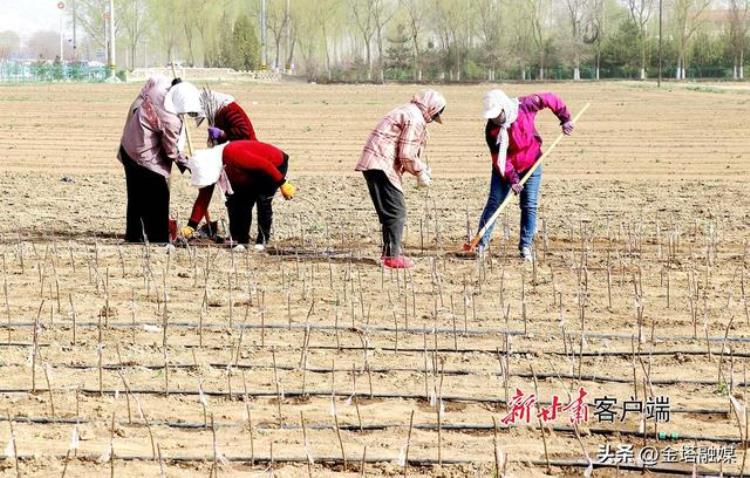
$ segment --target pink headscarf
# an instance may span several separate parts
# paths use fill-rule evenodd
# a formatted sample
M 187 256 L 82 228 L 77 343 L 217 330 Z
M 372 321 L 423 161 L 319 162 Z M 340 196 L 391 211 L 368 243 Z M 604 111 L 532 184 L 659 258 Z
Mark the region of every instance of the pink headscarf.
M 433 117 L 444 109 L 447 103 L 442 94 L 435 90 L 431 89 L 427 89 L 417 92 L 411 101 L 421 110 L 425 120 L 429 123 Z

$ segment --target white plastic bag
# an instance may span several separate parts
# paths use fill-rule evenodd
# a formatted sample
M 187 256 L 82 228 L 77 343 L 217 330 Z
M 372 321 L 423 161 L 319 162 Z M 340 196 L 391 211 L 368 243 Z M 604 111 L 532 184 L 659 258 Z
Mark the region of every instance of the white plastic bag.
M 222 155 L 224 147 L 229 143 L 224 144 L 205 149 L 195 151 L 188 161 L 188 167 L 191 172 L 191 185 L 200 188 L 215 184 L 219 179 L 223 166 Z

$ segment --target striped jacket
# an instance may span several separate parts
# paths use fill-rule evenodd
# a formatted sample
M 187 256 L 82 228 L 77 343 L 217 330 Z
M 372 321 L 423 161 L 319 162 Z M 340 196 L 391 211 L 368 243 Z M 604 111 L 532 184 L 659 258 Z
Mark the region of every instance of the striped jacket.
M 428 137 L 426 127 L 435 115 L 442 111 L 446 103 L 444 97 L 434 90 L 425 90 L 415 95 L 411 102 L 393 110 L 381 119 L 366 141 L 361 157 L 355 168 L 355 171 L 382 170 L 394 186 L 403 192 L 402 183 L 402 173 L 407 172 L 416 176 L 426 167 L 421 158 Z

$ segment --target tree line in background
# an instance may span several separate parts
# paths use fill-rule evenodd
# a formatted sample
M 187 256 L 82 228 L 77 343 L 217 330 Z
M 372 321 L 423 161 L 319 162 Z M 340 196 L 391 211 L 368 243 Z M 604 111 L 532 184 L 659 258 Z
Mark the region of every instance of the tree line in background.
M 678 79 L 695 75 L 743 78 L 745 59 L 749 48 L 750 0 L 210 0 L 113 0 L 118 67 L 127 69 L 178 62 L 191 66 L 229 67 L 241 70 L 268 68 L 297 71 L 316 81 L 474 81 L 478 80 L 623 77 L 640 78 L 655 77 L 661 48 L 665 74 Z M 68 37 L 65 58 L 98 59 L 108 47 L 109 0 L 68 0 L 66 10 L 78 33 L 75 52 Z M 49 44 L 54 37 L 59 53 L 59 38 L 44 31 L 25 49 L 50 55 Z M 20 41 L 7 32 L 0 32 L 0 60 L 20 49 Z

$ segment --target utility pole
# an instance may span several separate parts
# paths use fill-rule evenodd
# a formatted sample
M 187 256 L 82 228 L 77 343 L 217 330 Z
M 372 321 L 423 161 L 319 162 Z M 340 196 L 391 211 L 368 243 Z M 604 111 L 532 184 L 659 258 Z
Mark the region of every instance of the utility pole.
M 290 0 L 286 0 L 286 4 L 285 17 L 286 22 L 285 35 L 286 39 L 285 56 L 291 61 L 290 53 L 291 39 L 291 34 L 290 29 L 291 25 L 290 12 Z M 291 67 L 289 63 L 285 62 L 285 68 L 289 74 Z
M 261 24 L 261 69 L 265 70 L 267 67 L 267 0 L 261 0 L 260 22 Z
M 59 39 L 60 47 L 59 60 L 62 65 L 64 62 L 64 29 L 63 31 L 64 25 L 64 11 L 66 6 L 63 1 L 60 1 L 56 4 L 60 14 L 59 25 Z
M 79 60 L 78 59 L 77 48 L 77 21 L 76 4 L 76 0 L 72 0 L 72 6 L 73 28 L 73 56 L 75 61 Z
M 58 5 L 63 5 L 60 9 L 60 35 L 59 41 L 60 45 L 60 51 L 59 56 L 61 64 L 64 63 L 64 34 L 63 27 L 64 5 L 62 2 Z
M 110 76 L 114 76 L 115 72 L 116 58 L 115 31 L 115 19 L 114 4 L 114 0 L 109 0 L 109 43 L 110 51 L 109 60 Z
M 659 32 L 658 55 L 659 67 L 657 85 L 660 89 L 661 88 L 663 60 L 662 55 L 662 22 L 663 4 L 663 0 L 659 0 Z

